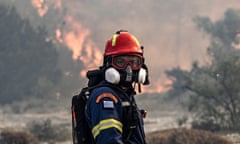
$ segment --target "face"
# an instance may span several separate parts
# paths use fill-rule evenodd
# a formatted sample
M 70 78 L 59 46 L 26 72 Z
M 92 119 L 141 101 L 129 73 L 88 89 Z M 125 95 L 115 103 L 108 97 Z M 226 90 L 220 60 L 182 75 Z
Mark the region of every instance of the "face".
M 113 56 L 112 59 L 112 65 L 116 68 L 121 70 L 125 69 L 128 65 L 130 66 L 132 70 L 139 70 L 142 66 L 142 57 L 138 55 L 120 55 L 116 56 Z

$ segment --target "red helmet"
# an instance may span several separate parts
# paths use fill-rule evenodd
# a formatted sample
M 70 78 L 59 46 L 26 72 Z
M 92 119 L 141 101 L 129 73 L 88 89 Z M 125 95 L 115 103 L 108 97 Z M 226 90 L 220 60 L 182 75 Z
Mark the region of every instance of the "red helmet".
M 111 39 L 107 41 L 105 48 L 104 57 L 113 55 L 130 54 L 138 54 L 143 55 L 143 50 L 138 40 L 132 35 L 126 31 L 119 31 L 114 34 Z

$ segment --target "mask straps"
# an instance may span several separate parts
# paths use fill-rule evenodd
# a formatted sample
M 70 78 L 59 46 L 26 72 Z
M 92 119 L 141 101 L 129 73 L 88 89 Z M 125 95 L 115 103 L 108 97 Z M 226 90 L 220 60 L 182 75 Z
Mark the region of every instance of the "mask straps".
M 138 92 L 141 93 L 142 92 L 141 89 L 141 85 L 142 84 L 138 83 Z
M 134 82 L 133 90 L 134 89 L 136 88 L 136 84 L 138 84 L 138 92 L 141 93 L 142 92 L 141 87 L 141 83 L 138 83 Z

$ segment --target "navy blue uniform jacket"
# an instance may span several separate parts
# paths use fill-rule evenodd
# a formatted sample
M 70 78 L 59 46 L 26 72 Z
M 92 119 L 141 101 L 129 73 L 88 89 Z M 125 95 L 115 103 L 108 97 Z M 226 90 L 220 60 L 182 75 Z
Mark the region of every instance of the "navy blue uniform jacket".
M 125 144 L 123 143 L 132 144 L 146 144 L 145 137 L 145 135 L 143 125 L 143 120 L 140 114 L 139 112 L 138 114 L 139 117 L 138 120 L 139 125 L 133 130 L 133 133 L 127 142 L 123 140 L 122 136 L 123 130 L 123 107 L 128 105 L 128 103 L 123 101 L 122 100 L 118 94 L 112 89 L 108 87 L 101 87 L 94 89 L 89 97 L 87 104 L 86 111 L 86 118 L 89 125 L 91 129 L 93 136 L 95 140 L 96 144 Z

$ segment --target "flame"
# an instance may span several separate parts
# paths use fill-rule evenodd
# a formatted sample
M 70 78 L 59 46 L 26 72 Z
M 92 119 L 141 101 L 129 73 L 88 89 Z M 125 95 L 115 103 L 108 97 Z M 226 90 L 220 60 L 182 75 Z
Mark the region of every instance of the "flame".
M 33 8 L 34 6 L 37 10 L 40 17 L 41 15 L 41 17 L 45 15 L 46 14 L 48 10 L 48 6 L 46 5 L 46 1 L 44 0 L 32 0 L 32 2 Z
M 64 15 L 64 23 L 60 24 L 59 25 L 57 29 L 55 31 L 55 36 L 57 43 L 59 43 L 65 45 L 72 53 L 72 59 L 75 60 L 79 60 L 83 63 L 84 67 L 79 73 L 80 76 L 85 77 L 88 70 L 95 68 L 101 65 L 103 55 L 102 53 L 91 38 L 91 32 L 89 29 L 85 28 L 83 24 L 79 21 L 75 19 L 74 15 Z M 66 7 L 62 5 L 62 0 L 55 0 L 51 1 L 41 0 L 32 0 L 32 5 L 37 9 L 39 16 L 43 17 L 48 11 L 49 8 L 61 9 Z M 151 85 L 146 87 L 142 87 L 142 91 L 148 93 L 162 93 L 167 91 L 171 88 L 173 81 L 169 80 L 168 80 L 163 83 L 162 84 L 162 80 L 155 80 Z M 71 72 L 66 72 L 65 75 L 67 76 L 71 76 Z M 132 2 L 132 0 L 125 0 L 128 2 Z M 57 96 L 60 96 L 60 94 L 56 93 Z M 73 5 L 73 2 L 69 3 Z
M 55 36 L 57 41 L 62 44 L 66 45 L 67 48 L 72 51 L 72 59 L 74 60 L 78 60 L 82 61 L 84 66 L 85 66 L 85 69 L 91 69 L 101 64 L 102 58 L 102 54 L 93 41 L 89 38 L 90 36 L 90 30 L 86 28 L 82 25 L 80 21 L 75 20 L 74 16 L 69 15 L 64 17 L 64 25 L 67 27 L 61 28 L 57 28 L 55 31 Z M 37 10 L 40 17 L 44 16 L 48 11 L 48 5 L 52 6 L 54 8 L 61 9 L 62 7 L 62 1 L 60 0 L 48 1 L 50 2 L 46 3 L 46 0 L 32 0 L 32 4 Z M 87 70 L 82 70 L 80 73 L 81 76 L 85 76 Z
M 65 20 L 67 27 L 61 31 L 62 30 L 58 29 L 55 31 L 56 37 L 57 40 L 67 46 L 68 49 L 72 51 L 72 59 L 75 60 L 80 60 L 84 63 L 85 69 L 91 69 L 96 67 L 100 65 L 102 60 L 102 54 L 93 41 L 89 38 L 90 36 L 90 30 L 89 30 L 83 26 L 80 22 L 76 20 L 71 16 L 66 16 Z M 85 76 L 86 70 L 84 70 L 79 74 L 83 76 Z

